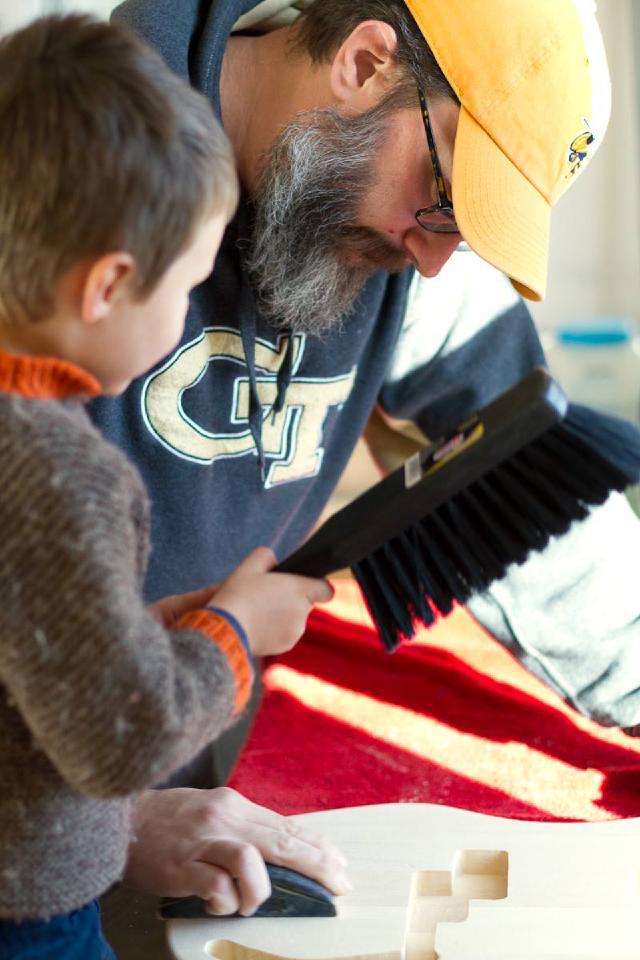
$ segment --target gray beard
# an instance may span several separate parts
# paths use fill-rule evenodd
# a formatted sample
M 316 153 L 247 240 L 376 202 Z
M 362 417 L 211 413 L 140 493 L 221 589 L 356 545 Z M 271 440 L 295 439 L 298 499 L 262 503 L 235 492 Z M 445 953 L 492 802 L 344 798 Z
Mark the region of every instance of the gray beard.
M 320 335 L 338 327 L 350 311 L 367 278 L 380 269 L 393 273 L 405 268 L 407 259 L 374 230 L 352 226 L 373 179 L 373 158 L 386 139 L 391 105 L 386 100 L 363 115 L 346 119 L 330 108 L 297 117 L 276 140 L 260 173 L 255 200 L 256 214 L 253 237 L 247 256 L 247 267 L 258 296 L 262 313 L 278 328 Z M 358 256 L 358 263 L 349 262 L 349 254 Z

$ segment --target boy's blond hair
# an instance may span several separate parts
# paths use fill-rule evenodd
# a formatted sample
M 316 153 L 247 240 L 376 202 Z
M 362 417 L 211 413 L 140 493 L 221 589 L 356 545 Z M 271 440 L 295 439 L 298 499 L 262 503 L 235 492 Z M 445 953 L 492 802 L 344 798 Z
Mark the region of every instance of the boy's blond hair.
M 141 298 L 149 294 L 174 259 L 185 249 L 197 225 L 216 213 L 230 217 L 237 203 L 238 187 L 231 147 L 208 102 L 171 71 L 157 54 L 120 25 L 105 23 L 86 16 L 45 17 L 0 40 L 0 321 L 40 320 L 50 311 L 56 282 L 73 264 L 116 250 L 127 250 L 136 261 L 135 291 Z

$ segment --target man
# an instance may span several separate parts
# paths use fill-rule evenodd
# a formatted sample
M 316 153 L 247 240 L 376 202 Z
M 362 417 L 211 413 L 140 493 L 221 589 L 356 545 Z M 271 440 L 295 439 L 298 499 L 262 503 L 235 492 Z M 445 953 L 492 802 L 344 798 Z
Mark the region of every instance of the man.
M 431 438 L 514 383 L 544 358 L 528 313 L 505 279 L 461 253 L 460 310 L 423 315 L 430 279 L 437 276 L 464 238 L 479 255 L 507 275 L 520 293 L 535 299 L 544 295 L 550 207 L 581 172 L 604 134 L 609 110 L 609 85 L 601 39 L 588 3 L 570 0 L 319 0 L 312 4 L 244 0 L 126 0 L 115 14 L 157 46 L 172 67 L 211 99 L 235 147 L 244 194 L 240 210 L 227 232 L 214 274 L 194 295 L 184 340 L 159 368 L 133 386 L 122 402 L 96 407 L 95 420 L 136 459 L 154 500 L 154 548 L 148 588 L 150 599 L 222 576 L 256 543 L 269 543 L 283 558 L 305 538 L 324 506 L 375 406 Z M 632 556 L 640 551 L 640 530 L 622 498 L 613 496 L 604 508 L 470 604 L 473 613 L 531 669 L 579 709 L 605 724 L 640 725 L 640 610 L 620 542 Z M 172 790 L 145 799 L 140 851 L 152 856 L 156 810 L 172 811 Z M 218 794 L 189 795 L 203 810 Z

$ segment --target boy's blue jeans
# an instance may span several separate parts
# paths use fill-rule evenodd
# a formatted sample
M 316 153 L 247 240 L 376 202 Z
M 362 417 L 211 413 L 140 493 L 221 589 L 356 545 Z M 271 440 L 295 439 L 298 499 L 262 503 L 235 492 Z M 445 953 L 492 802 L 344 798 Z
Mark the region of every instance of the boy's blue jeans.
M 0 960 L 116 960 L 115 955 L 103 936 L 98 905 L 94 902 L 74 912 L 55 916 L 48 920 L 28 920 L 20 922 L 0 920 Z

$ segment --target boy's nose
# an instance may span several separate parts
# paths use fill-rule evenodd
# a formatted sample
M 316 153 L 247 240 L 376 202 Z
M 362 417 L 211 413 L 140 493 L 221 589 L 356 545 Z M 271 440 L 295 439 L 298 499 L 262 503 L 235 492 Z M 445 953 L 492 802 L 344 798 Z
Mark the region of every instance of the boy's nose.
M 415 229 L 410 230 L 405 236 L 404 245 L 411 259 L 415 264 L 420 274 L 425 277 L 435 277 L 440 271 L 462 240 L 460 234 L 440 234 L 426 231 L 416 224 Z

